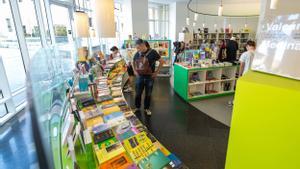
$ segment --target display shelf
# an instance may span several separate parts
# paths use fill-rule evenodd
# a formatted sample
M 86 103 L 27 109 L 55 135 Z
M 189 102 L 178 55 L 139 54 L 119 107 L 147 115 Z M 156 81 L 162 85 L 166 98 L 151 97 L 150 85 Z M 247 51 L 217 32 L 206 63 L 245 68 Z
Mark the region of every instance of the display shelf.
M 234 81 L 238 79 L 236 78 L 231 78 L 233 79 L 228 79 L 218 80 L 204 81 L 197 82 L 191 83 L 189 83 L 189 86 L 197 85 L 202 84 L 210 83 L 221 82 Z
M 175 92 L 181 96 L 185 101 L 190 101 L 215 97 L 227 95 L 234 93 L 235 83 L 237 79 L 235 76 L 238 67 L 237 65 L 216 67 L 202 68 L 196 67 L 188 68 L 179 64 L 174 64 L 174 88 Z

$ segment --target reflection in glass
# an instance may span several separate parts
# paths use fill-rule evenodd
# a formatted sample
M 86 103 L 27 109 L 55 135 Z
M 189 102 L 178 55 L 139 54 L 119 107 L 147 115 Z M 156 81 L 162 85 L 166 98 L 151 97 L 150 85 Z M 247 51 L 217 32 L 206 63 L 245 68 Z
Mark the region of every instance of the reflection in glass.
M 29 82 L 27 87 L 28 91 L 28 100 L 30 104 L 30 111 L 32 115 L 33 123 L 37 123 L 38 128 L 35 129 L 40 138 L 34 138 L 43 142 L 36 147 L 43 149 L 46 154 L 44 158 L 50 164 L 49 168 L 61 168 L 60 160 L 53 161 L 53 154 L 58 155 L 54 158 L 60 159 L 60 141 L 59 136 L 53 136 L 51 131 L 56 130 L 60 130 L 61 116 L 64 108 L 66 96 L 66 81 L 73 77 L 73 73 L 74 63 L 71 56 L 67 52 L 58 50 L 57 48 L 44 48 L 40 49 L 32 59 L 28 78 Z M 53 165 L 54 163 L 55 167 Z
M 20 14 L 23 28 L 24 33 L 27 45 L 28 51 L 31 58 L 41 46 L 40 31 L 37 21 L 36 13 L 35 12 L 34 1 L 30 0 L 21 0 L 23 1 L 18 1 L 19 9 Z
M 55 39 L 57 44 L 60 45 L 68 43 L 72 38 L 71 34 L 69 36 L 69 33 L 71 33 L 71 28 L 70 19 L 68 8 L 60 6 L 54 5 L 52 3 L 51 8 L 52 18 L 54 27 L 55 35 Z
M 6 3 L 0 3 L 0 9 L 1 13 L 0 18 L 0 55 L 2 58 L 4 66 L 8 80 L 10 86 L 11 92 L 14 92 L 21 88 L 25 87 L 25 71 L 22 58 L 19 47 L 18 40 L 16 35 L 14 21 L 12 17 L 9 2 L 9 0 L 8 0 L 4 2 Z

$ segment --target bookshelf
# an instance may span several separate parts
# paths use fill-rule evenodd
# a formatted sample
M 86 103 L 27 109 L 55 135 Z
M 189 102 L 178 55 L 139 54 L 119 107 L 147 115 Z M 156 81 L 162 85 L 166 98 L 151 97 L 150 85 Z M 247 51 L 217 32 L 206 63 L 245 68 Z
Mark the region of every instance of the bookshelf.
M 251 40 L 251 33 L 249 32 L 230 33 L 223 32 L 217 33 L 205 33 L 201 32 L 203 33 L 194 33 L 193 36 L 193 44 L 194 48 L 198 49 L 199 48 L 201 43 L 207 41 L 210 43 L 213 42 L 217 42 L 222 39 L 226 41 L 231 40 L 229 39 L 233 36 L 236 37 L 236 41 L 237 41 L 239 45 L 239 49 L 237 53 L 237 58 L 239 58 L 241 54 L 245 51 L 244 46 L 245 48 L 246 43 L 250 38 Z
M 203 68 L 188 68 L 183 66 L 179 64 L 174 64 L 174 89 L 184 100 L 189 101 L 197 100 L 215 97 L 233 94 L 234 92 L 236 81 L 237 80 L 236 75 L 238 67 L 237 65 L 217 67 Z

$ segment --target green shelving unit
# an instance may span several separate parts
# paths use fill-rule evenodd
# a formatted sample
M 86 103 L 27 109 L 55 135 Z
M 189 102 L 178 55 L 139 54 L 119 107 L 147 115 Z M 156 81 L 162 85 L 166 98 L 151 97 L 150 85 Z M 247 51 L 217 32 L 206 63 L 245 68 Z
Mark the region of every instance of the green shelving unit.
M 151 48 L 156 50 L 161 56 L 164 59 L 165 63 L 162 68 L 159 75 L 157 76 L 162 77 L 170 77 L 170 69 L 172 62 L 172 57 L 171 52 L 172 54 L 171 47 L 171 40 L 147 40 L 149 43 Z M 126 40 L 125 39 L 124 44 L 125 49 L 131 49 L 135 48 L 135 41 L 133 40 Z
M 237 78 L 236 77 L 237 70 L 238 66 L 237 65 L 217 67 L 203 68 L 188 68 L 183 66 L 179 64 L 174 64 L 174 89 L 177 94 L 187 101 L 191 101 L 211 98 L 233 94 Z

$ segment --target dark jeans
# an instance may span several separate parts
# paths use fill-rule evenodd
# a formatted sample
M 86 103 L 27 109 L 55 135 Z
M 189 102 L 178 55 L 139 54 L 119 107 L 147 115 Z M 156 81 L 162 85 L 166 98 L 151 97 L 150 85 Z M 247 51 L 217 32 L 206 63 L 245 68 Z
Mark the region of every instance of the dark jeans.
M 151 100 L 151 95 L 153 87 L 154 81 L 154 79 L 150 76 L 140 76 L 136 77 L 136 82 L 135 87 L 136 85 L 136 91 L 135 104 L 136 108 L 141 108 L 141 103 L 142 95 L 145 88 L 144 108 L 145 109 L 149 109 Z

